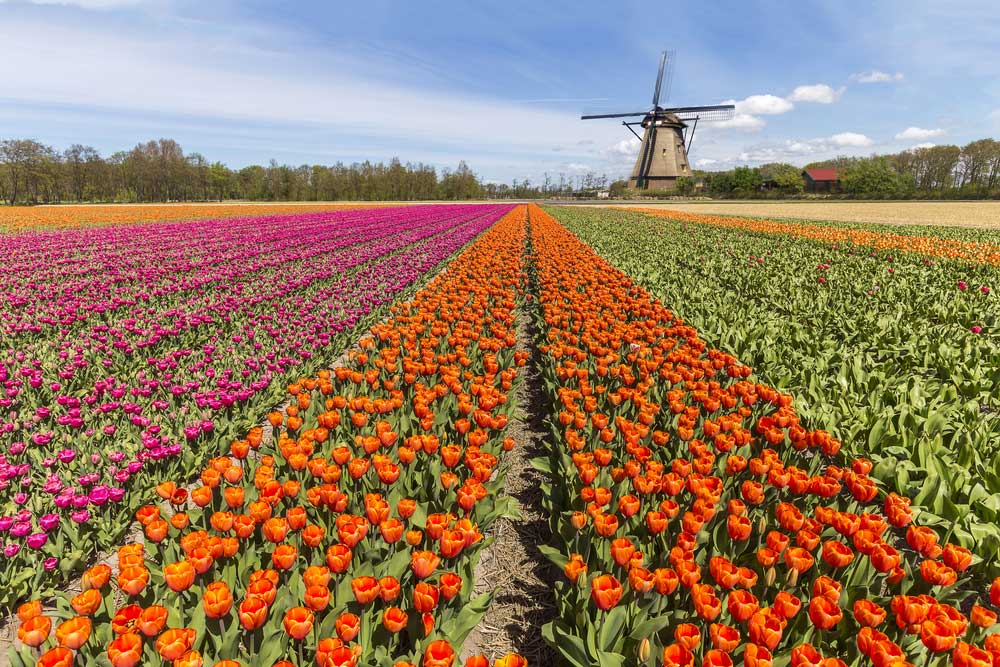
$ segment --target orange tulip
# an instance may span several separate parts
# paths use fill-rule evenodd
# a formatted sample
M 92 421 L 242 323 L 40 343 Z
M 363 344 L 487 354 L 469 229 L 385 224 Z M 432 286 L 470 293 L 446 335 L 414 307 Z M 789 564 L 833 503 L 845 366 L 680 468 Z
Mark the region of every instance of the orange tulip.
M 51 631 L 52 621 L 49 617 L 41 615 L 33 616 L 20 623 L 17 633 L 18 639 L 24 644 L 31 647 L 38 647 L 47 640 Z
M 957 643 L 952 654 L 952 665 L 955 667 L 991 667 L 993 661 L 991 656 L 987 651 L 969 644 L 963 641 Z
M 109 582 L 112 572 L 111 567 L 106 564 L 98 564 L 85 571 L 81 578 L 81 587 L 83 591 L 94 589 L 101 589 Z
M 925 647 L 932 652 L 939 653 L 951 650 L 956 644 L 957 638 L 953 633 L 951 628 L 944 622 L 936 620 L 926 620 L 920 626 L 920 638 Z
M 344 642 L 350 642 L 356 637 L 360 630 L 360 619 L 357 615 L 350 613 L 342 613 L 337 618 L 335 622 L 335 627 L 338 637 Z
M 164 567 L 163 573 L 164 579 L 171 590 L 175 592 L 181 592 L 187 590 L 193 584 L 195 575 L 195 568 L 191 563 L 185 560 L 169 564 Z
M 728 625 L 713 623 L 709 628 L 710 641 L 715 649 L 728 653 L 736 649 L 740 643 L 740 634 L 737 628 Z
M 494 662 L 494 667 L 528 667 L 528 662 L 526 658 L 516 653 L 510 653 L 500 658 Z
M 268 579 L 259 579 L 248 584 L 246 598 L 256 598 L 261 600 L 265 605 L 270 606 L 276 597 L 277 591 L 275 584 Z
M 68 648 L 61 646 L 48 650 L 40 656 L 37 662 L 37 667 L 72 667 L 74 659 L 74 653 Z
M 744 590 L 735 590 L 730 592 L 727 601 L 727 608 L 731 616 L 738 622 L 745 622 L 758 610 L 759 606 L 758 599 L 748 591 Z
M 18 605 L 17 616 L 21 622 L 25 622 L 35 617 L 42 615 L 43 609 L 41 602 L 38 599 Z
M 60 645 L 72 650 L 77 650 L 89 639 L 92 628 L 92 624 L 89 618 L 78 616 L 61 623 L 55 628 L 55 636 Z
M 99 590 L 93 588 L 85 590 L 72 598 L 70 603 L 76 613 L 83 616 L 89 616 L 96 612 L 103 602 L 103 596 Z
M 597 576 L 591 583 L 591 598 L 599 609 L 606 611 L 617 605 L 623 594 L 623 588 L 619 581 L 612 575 L 608 574 Z
M 246 630 L 252 631 L 262 626 L 266 620 L 268 613 L 268 604 L 258 597 L 248 597 L 239 604 L 238 615 L 241 626 Z
M 327 608 L 331 597 L 329 589 L 324 585 L 314 585 L 306 588 L 304 599 L 305 604 L 310 610 L 317 611 L 321 611 Z
M 822 630 L 828 630 L 833 628 L 839 623 L 843 616 L 840 608 L 838 604 L 825 597 L 815 597 L 810 601 L 809 608 L 809 617 L 814 626 Z
M 233 605 L 233 597 L 228 585 L 224 582 L 212 582 L 206 586 L 203 595 L 203 605 L 207 618 L 221 618 L 228 615 Z
M 436 569 L 440 562 L 440 557 L 429 551 L 416 551 L 411 553 L 411 568 L 415 576 L 419 579 L 423 579 L 431 575 Z
M 143 650 L 143 642 L 141 636 L 134 634 L 125 634 L 117 637 L 109 643 L 107 651 L 108 657 L 113 667 L 133 667 L 141 662 Z
M 385 602 L 390 602 L 396 599 L 399 595 L 401 591 L 401 587 L 399 581 L 393 577 L 387 576 L 379 580 L 379 597 Z
M 885 621 L 887 615 L 885 610 L 880 606 L 869 600 L 861 598 L 855 601 L 853 608 L 853 612 L 856 620 L 861 626 L 870 627 L 876 627 Z
M 972 623 L 983 628 L 990 628 L 998 622 L 998 615 L 994 612 L 975 603 L 968 617 Z
M 752 643 L 745 646 L 743 655 L 744 659 L 744 667 L 771 667 L 772 663 L 772 656 L 770 652 L 767 648 Z
M 122 591 L 131 596 L 137 596 L 145 589 L 150 577 L 149 570 L 142 566 L 135 566 L 122 569 L 118 577 L 118 584 Z
M 456 659 L 456 654 L 450 643 L 444 640 L 437 640 L 430 643 L 425 650 L 422 662 L 422 667 L 451 667 Z
M 802 573 L 810 569 L 814 563 L 813 557 L 806 549 L 799 547 L 791 547 L 784 552 L 784 559 L 787 566 L 797 572 Z
M 690 650 L 679 644 L 675 643 L 666 646 L 663 650 L 662 657 L 662 662 L 664 667 L 694 667 L 694 657 Z
M 292 638 L 301 641 L 307 636 L 313 627 L 314 617 L 313 612 L 304 607 L 293 607 L 286 612 L 283 622 L 283 626 L 286 633 Z
M 748 623 L 748 631 L 751 642 L 765 647 L 769 650 L 773 650 L 781 640 L 783 631 L 783 622 L 782 618 L 769 609 L 761 609 L 752 615 Z
M 186 653 L 191 647 L 196 637 L 196 631 L 192 628 L 170 628 L 163 632 L 156 641 L 156 647 L 157 651 L 162 658 L 166 660 L 176 660 Z
M 427 613 L 432 611 L 437 605 L 439 597 L 439 589 L 435 586 L 426 582 L 419 582 L 414 586 L 413 599 L 413 608 L 420 613 Z
M 174 661 L 172 667 L 203 667 L 203 659 L 199 651 L 191 649 L 187 651 L 179 658 Z
M 290 569 L 295 563 L 298 558 L 298 552 L 295 546 L 288 544 L 282 544 L 275 547 L 271 557 L 272 563 L 276 569 L 284 571 Z
M 839 568 L 844 567 L 852 562 L 854 558 L 854 551 L 844 543 L 835 540 L 831 540 L 823 543 L 822 554 L 823 561 L 834 568 Z
M 351 549 L 342 544 L 334 544 L 327 549 L 326 556 L 326 560 L 329 567 L 332 572 L 338 574 L 345 572 L 351 563 L 352 557 L 352 553 Z
M 384 627 L 391 633 L 395 633 L 399 632 L 406 627 L 408 620 L 408 615 L 402 610 L 397 607 L 387 607 L 383 613 L 382 620 Z
M 373 577 L 369 576 L 355 577 L 351 583 L 352 591 L 356 601 L 363 605 L 367 604 L 379 597 L 379 581 Z

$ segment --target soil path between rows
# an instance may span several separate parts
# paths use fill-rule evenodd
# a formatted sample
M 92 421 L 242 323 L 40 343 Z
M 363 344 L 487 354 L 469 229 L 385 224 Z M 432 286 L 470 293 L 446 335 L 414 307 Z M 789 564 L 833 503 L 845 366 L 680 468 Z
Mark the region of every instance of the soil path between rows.
M 517 311 L 517 349 L 529 351 L 530 356 L 516 394 L 518 414 L 508 425 L 507 435 L 514 438 L 517 446 L 505 457 L 503 465 L 506 471 L 505 493 L 518 501 L 522 516 L 520 520 L 500 519 L 493 526 L 494 542 L 482 553 L 475 572 L 475 595 L 495 589 L 496 595 L 487 613 L 467 639 L 459 656 L 464 661 L 469 655 L 482 654 L 493 660 L 514 652 L 523 655 L 532 667 L 539 667 L 556 664 L 557 656 L 542 638 L 541 627 L 556 616 L 553 587 L 560 574 L 537 547 L 551 542 L 548 516 L 542 506 L 541 484 L 549 480 L 529 464 L 531 459 L 546 455 L 546 435 L 540 379 L 540 352 L 535 343 L 538 333 L 529 309 L 537 302 L 532 301 Z M 531 262 L 526 253 L 525 262 Z

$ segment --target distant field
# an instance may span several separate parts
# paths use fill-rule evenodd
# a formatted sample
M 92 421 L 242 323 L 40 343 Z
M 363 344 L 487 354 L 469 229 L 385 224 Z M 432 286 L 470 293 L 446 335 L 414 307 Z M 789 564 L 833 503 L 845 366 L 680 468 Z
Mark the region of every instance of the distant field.
M 93 225 L 116 224 L 130 224 L 146 222 L 248 216 L 340 210 L 364 207 L 398 205 L 394 203 L 367 202 L 228 202 L 216 203 L 137 204 L 16 206 L 10 207 L 0 206 L 0 231 L 16 231 L 45 228 L 67 228 Z
M 865 202 L 843 201 L 824 202 L 798 201 L 756 202 L 729 202 L 683 202 L 656 204 L 640 204 L 646 208 L 664 208 L 696 213 L 798 219 L 901 224 L 935 225 L 1000 229 L 1000 201 L 966 202 Z

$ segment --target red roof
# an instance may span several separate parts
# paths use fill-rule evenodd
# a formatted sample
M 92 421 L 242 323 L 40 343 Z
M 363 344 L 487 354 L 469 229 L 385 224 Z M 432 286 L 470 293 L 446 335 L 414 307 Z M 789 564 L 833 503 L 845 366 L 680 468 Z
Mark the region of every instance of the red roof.
M 838 173 L 836 169 L 830 168 L 815 168 L 806 170 L 806 172 L 812 181 L 816 182 L 819 181 L 838 181 Z

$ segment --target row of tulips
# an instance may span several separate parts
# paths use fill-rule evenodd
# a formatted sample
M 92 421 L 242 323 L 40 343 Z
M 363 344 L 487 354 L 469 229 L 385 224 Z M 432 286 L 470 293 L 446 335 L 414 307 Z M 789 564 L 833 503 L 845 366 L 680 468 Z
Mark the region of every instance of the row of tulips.
M 569 230 L 698 329 L 702 339 L 753 367 L 756 379 L 793 395 L 797 414 L 806 424 L 829 431 L 847 452 L 873 459 L 872 475 L 913 500 L 923 521 L 951 534 L 951 540 L 976 551 L 990 577 L 1000 575 L 1000 395 L 1000 347 L 997 343 L 999 265 L 921 255 L 918 245 L 900 252 L 758 230 L 671 219 L 629 211 L 562 207 L 551 211 Z M 905 232 L 966 238 L 970 231 L 923 227 Z
M 681 221 L 749 231 L 793 236 L 839 245 L 847 244 L 872 248 L 878 251 L 915 252 L 926 256 L 996 265 L 1000 265 L 1000 244 L 987 240 L 944 237 L 938 234 L 910 233 L 896 233 L 885 230 L 848 225 L 783 221 L 742 217 L 710 215 L 665 209 L 633 208 L 646 214 Z
M 193 487 L 169 479 L 157 484 L 158 502 L 140 507 L 135 516 L 144 538 L 120 548 L 110 564 L 95 565 L 83 574 L 79 595 L 59 595 L 53 610 L 31 600 L 18 607 L 20 649 L 11 655 L 12 664 L 42 666 L 172 664 L 176 667 L 257 665 L 339 667 L 359 665 L 445 667 L 458 664 L 463 641 L 488 608 L 492 593 L 473 597 L 474 571 L 480 550 L 490 541 L 482 535 L 499 516 L 517 516 L 517 503 L 498 493 L 504 482 L 499 460 L 515 443 L 503 433 L 515 406 L 509 398 L 528 355 L 516 349 L 515 314 L 524 285 L 525 208 L 519 207 L 497 222 L 409 302 L 391 306 L 392 318 L 373 327 L 342 366 L 289 384 L 287 407 L 268 416 L 272 433 L 256 426 L 231 445 L 229 453 L 210 460 Z M 498 658 L 495 667 L 524 667 L 524 659 L 515 654 Z M 473 654 L 464 661 L 468 667 L 488 667 L 487 657 Z
M 262 411 L 279 402 L 286 380 L 320 369 L 324 356 L 344 348 L 354 327 L 372 322 L 400 293 L 510 210 L 510 206 L 409 207 L 77 230 L 0 237 L 0 250 L 12 265 L 25 268 L 0 275 L 0 385 L 0 508 L 0 545 L 6 558 L 0 564 L 0 606 L 8 607 L 18 595 L 78 570 L 89 554 L 118 545 L 129 518 L 159 478 L 187 479 L 200 469 L 214 441 L 238 438 Z
M 709 348 L 692 328 L 578 240 L 542 209 L 531 207 L 530 226 L 543 380 L 555 445 L 549 458 L 535 460 L 537 468 L 551 473 L 553 482 L 546 490 L 557 546 L 546 551 L 565 574 L 555 587 L 559 614 L 542 632 L 570 666 L 665 665 L 834 667 L 838 665 L 987 667 L 1000 663 L 1000 634 L 996 634 L 1000 585 L 976 577 L 975 556 L 919 522 L 909 499 L 886 489 L 869 475 L 873 464 L 863 458 L 845 459 L 835 438 L 802 425 L 787 394 L 747 379 L 752 371 L 731 355 Z
M 149 222 L 222 218 L 341 210 L 382 206 L 387 204 L 336 204 L 284 202 L 280 203 L 230 204 L 110 205 L 11 206 L 0 207 L 0 230 L 10 232 L 34 232 L 55 229 L 112 225 L 132 225 Z

